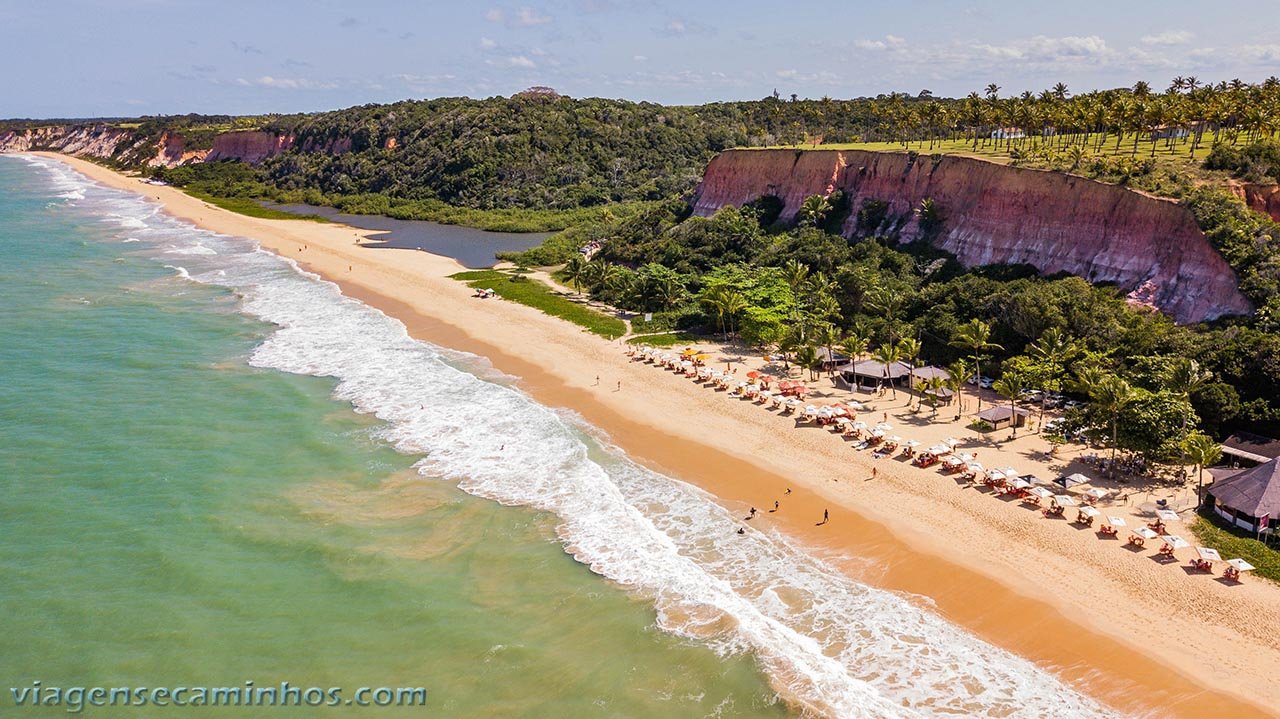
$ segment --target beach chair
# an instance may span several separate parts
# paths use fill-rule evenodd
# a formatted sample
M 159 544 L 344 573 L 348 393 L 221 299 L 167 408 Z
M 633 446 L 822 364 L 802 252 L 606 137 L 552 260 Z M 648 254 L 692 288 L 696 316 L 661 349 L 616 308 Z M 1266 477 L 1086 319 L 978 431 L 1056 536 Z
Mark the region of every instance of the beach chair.
M 1213 573 L 1212 562 L 1206 559 L 1200 558 L 1196 558 L 1190 561 L 1192 566 L 1196 570 L 1212 574 Z
M 1042 510 L 1045 517 L 1049 518 L 1058 517 L 1063 517 L 1065 509 L 1062 505 L 1054 504 L 1049 507 Z
M 1172 545 L 1166 543 L 1162 545 L 1158 552 L 1159 555 L 1167 557 L 1173 557 L 1174 553 L 1174 549 Z
M 1229 581 L 1233 581 L 1238 582 L 1240 579 L 1240 570 L 1232 566 L 1228 566 L 1224 569 L 1223 578 Z
M 1081 511 L 1077 513 L 1076 523 L 1086 526 L 1092 526 L 1095 517 L 1088 515 Z
M 1128 543 L 1137 547 L 1143 547 L 1145 544 L 1145 539 L 1135 534 L 1129 537 Z

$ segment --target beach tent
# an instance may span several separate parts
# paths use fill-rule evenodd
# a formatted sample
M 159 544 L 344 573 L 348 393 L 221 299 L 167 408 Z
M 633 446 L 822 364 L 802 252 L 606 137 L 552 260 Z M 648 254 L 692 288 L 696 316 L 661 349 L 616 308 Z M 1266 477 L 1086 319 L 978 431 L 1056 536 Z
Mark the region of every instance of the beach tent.
M 1055 479 L 1054 483 L 1066 489 L 1079 485 L 1088 483 L 1092 480 L 1088 477 L 1079 473 L 1073 474 Z

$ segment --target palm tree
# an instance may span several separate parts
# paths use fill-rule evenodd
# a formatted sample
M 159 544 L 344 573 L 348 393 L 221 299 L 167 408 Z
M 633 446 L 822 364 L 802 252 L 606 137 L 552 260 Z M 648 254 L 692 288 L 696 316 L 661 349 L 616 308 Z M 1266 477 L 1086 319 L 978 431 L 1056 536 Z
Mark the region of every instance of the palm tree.
M 581 295 L 581 282 L 584 278 L 587 263 L 580 254 L 572 257 L 564 266 L 562 272 L 566 279 L 573 285 L 576 292 Z
M 884 378 L 891 388 L 892 394 L 892 398 L 896 400 L 896 388 L 890 376 L 890 371 L 893 365 L 902 359 L 901 350 L 899 345 L 893 345 L 886 343 L 879 346 L 872 354 L 872 358 L 876 361 L 884 365 Z
M 870 339 L 869 335 L 859 329 L 854 329 L 841 341 L 840 346 L 841 350 L 849 357 L 851 361 L 857 361 L 867 350 L 869 345 Z
M 1197 431 L 1188 436 L 1182 443 L 1182 447 L 1184 458 L 1189 460 L 1195 464 L 1197 471 L 1197 495 L 1198 499 L 1197 508 L 1203 503 L 1203 468 L 1214 464 L 1222 458 L 1222 447 L 1208 436 Z
M 797 212 L 798 222 L 803 225 L 816 226 L 820 225 L 832 208 L 830 202 L 827 197 L 815 194 L 806 198 Z
M 815 333 L 815 338 L 817 342 L 827 350 L 828 369 L 829 377 L 834 376 L 834 350 L 835 346 L 840 339 L 840 334 L 837 328 L 831 323 L 825 323 L 818 327 Z
M 970 350 L 975 372 L 975 381 L 980 383 L 981 379 L 980 363 L 983 358 L 982 351 L 996 349 L 1003 349 L 1001 345 L 991 342 L 991 325 L 973 317 L 970 322 L 958 328 L 950 345 Z M 977 411 L 981 411 L 981 387 L 979 383 L 977 394 Z
M 786 280 L 794 295 L 799 295 L 801 288 L 809 277 L 809 267 L 806 265 L 794 259 L 789 259 L 784 264 L 782 268 Z
M 736 336 L 736 319 L 749 305 L 743 296 L 737 292 L 730 291 L 723 294 L 720 301 L 721 304 L 720 308 L 728 320 L 730 335 Z
M 1185 445 L 1186 445 L 1191 408 L 1190 402 L 1191 396 L 1205 386 L 1212 378 L 1212 373 L 1202 370 L 1196 360 L 1184 357 L 1178 357 L 1169 368 L 1164 379 L 1165 387 L 1183 400 L 1183 407 L 1179 442 L 1184 448 L 1180 465 L 1185 467 L 1186 461 Z
M 957 421 L 961 419 L 962 413 L 961 393 L 968 370 L 967 366 L 962 360 L 957 360 L 947 367 L 948 377 L 945 382 L 946 389 L 952 391 L 952 401 L 956 403 L 957 412 L 955 418 Z
M 807 343 L 800 346 L 795 353 L 795 362 L 809 371 L 811 380 L 815 379 L 814 368 L 816 366 L 818 359 L 816 348 L 814 345 Z
M 936 417 L 938 408 L 938 395 L 942 389 L 946 388 L 947 381 L 940 377 L 932 376 L 925 380 L 923 385 L 924 395 L 927 397 L 932 409 L 932 413 L 931 417 Z
M 1052 389 L 1060 389 L 1061 374 L 1069 357 L 1075 353 L 1077 347 L 1059 328 L 1051 327 L 1045 331 L 1037 341 L 1029 347 L 1030 353 L 1035 359 L 1045 364 L 1048 368 L 1048 378 L 1040 402 L 1039 424 L 1043 425 L 1047 392 Z
M 1114 375 L 1107 375 L 1094 387 L 1091 397 L 1092 401 L 1104 411 L 1109 418 L 1111 426 L 1111 458 L 1109 472 L 1109 476 L 1114 479 L 1116 463 L 1115 459 L 1118 446 L 1118 422 L 1120 414 L 1136 398 L 1136 393 L 1130 384 L 1121 378 Z
M 1026 382 L 1022 375 L 1014 372 L 1007 372 L 997 381 L 993 384 L 993 388 L 996 392 L 1010 401 L 1012 437 L 1016 437 L 1017 415 L 1016 400 L 1027 387 Z
M 901 310 L 905 303 L 903 296 L 882 285 L 876 285 L 866 296 L 864 303 L 869 309 L 882 313 L 885 318 L 889 344 L 895 344 L 894 328 L 895 324 L 895 317 Z
M 917 364 L 919 354 L 921 347 L 921 343 L 917 340 L 913 338 L 903 338 L 897 345 L 900 356 L 900 358 L 909 362 L 911 370 L 914 371 Z M 915 376 L 908 374 L 908 386 L 910 387 Z

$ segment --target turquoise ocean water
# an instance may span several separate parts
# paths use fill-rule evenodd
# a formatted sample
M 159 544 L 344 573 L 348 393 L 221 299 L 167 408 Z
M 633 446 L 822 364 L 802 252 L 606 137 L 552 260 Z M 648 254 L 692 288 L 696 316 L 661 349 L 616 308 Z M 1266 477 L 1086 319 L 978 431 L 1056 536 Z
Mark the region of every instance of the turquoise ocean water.
M 848 717 L 1096 717 L 1110 714 L 1026 661 L 986 644 L 899 596 L 854 583 L 774 534 L 735 535 L 736 518 L 697 489 L 640 468 L 573 417 L 537 405 L 479 358 L 411 340 L 401 325 L 243 239 L 215 235 L 164 216 L 138 197 L 97 186 L 52 161 L 0 156 L 0 627 L 0 716 L 63 716 L 66 707 L 17 708 L 10 688 L 236 686 L 342 687 L 346 699 L 359 687 L 426 687 L 427 708 L 84 708 L 87 716 L 777 717 L 800 714 Z

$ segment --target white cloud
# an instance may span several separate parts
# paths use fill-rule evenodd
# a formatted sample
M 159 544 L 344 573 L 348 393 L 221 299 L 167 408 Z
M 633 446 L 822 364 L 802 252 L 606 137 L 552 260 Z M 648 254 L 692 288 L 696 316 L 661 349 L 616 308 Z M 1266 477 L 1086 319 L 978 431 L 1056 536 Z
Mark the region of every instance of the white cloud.
M 532 9 L 527 7 L 522 7 L 517 11 L 512 23 L 517 26 L 526 27 L 540 25 L 550 23 L 552 19 L 550 16 L 538 13 Z
M 641 55 L 633 55 L 633 61 L 638 62 L 644 62 L 648 60 L 647 56 Z
M 1019 40 L 1003 45 L 975 44 L 971 47 L 996 59 L 1035 62 L 1057 62 L 1098 60 L 1108 55 L 1110 51 L 1103 39 L 1095 35 L 1054 37 L 1040 35 L 1027 39 Z
M 1195 37 L 1193 33 L 1183 30 L 1170 30 L 1155 34 L 1143 36 L 1140 43 L 1147 45 L 1160 46 L 1169 46 L 1182 45 L 1187 43 Z
M 667 23 L 664 29 L 669 33 L 674 34 L 683 34 L 689 31 L 684 22 L 679 20 L 672 20 Z
M 535 68 L 536 66 L 535 62 L 526 56 L 522 55 L 508 57 L 507 64 L 513 67 L 528 68 Z
M 856 47 L 866 50 L 879 51 L 900 48 L 904 46 L 906 42 L 904 38 L 892 34 L 888 34 L 882 39 L 877 39 L 871 40 L 865 39 L 859 40 L 854 43 Z
M 491 8 L 485 12 L 484 16 L 487 21 L 497 23 L 502 23 L 505 19 L 505 14 L 501 9 L 495 8 Z
M 497 47 L 496 41 L 486 37 L 481 37 L 479 41 L 480 47 L 485 50 L 491 50 Z
M 1267 44 L 1263 45 L 1245 45 L 1238 48 L 1236 54 L 1243 60 L 1247 62 L 1263 64 L 1274 63 L 1280 63 L 1280 44 Z
M 265 75 L 254 79 L 237 78 L 236 84 L 243 86 L 256 86 L 280 89 L 333 89 L 338 87 L 337 83 L 330 81 L 323 81 L 304 78 L 288 78 Z

